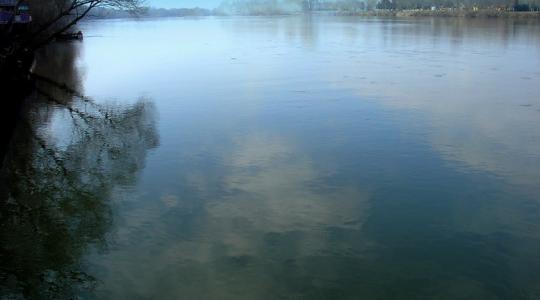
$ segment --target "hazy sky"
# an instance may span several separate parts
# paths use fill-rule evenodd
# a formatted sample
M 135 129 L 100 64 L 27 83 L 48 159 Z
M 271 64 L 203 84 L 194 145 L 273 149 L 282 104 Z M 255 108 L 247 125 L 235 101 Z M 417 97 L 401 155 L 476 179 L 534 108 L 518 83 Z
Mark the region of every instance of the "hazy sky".
M 197 7 L 206 8 L 215 8 L 222 0 L 146 0 L 148 6 L 158 7 L 171 8 Z

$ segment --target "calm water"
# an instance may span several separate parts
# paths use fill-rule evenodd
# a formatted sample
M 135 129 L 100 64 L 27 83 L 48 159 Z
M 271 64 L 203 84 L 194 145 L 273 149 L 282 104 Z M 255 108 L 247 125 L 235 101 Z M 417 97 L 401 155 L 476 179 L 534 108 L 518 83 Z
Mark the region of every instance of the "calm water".
M 540 23 L 529 21 L 438 19 L 374 19 L 298 16 L 267 18 L 222 18 L 94 21 L 82 25 L 87 37 L 82 43 L 58 44 L 41 53 L 35 72 L 71 88 L 39 81 L 25 122 L 21 123 L 1 175 L 1 205 L 0 298 L 57 299 L 540 299 Z

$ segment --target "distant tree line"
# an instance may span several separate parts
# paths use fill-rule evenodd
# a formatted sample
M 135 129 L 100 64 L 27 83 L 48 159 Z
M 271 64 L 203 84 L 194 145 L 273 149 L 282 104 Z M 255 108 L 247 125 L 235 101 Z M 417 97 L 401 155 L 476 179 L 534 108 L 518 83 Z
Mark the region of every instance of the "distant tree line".
M 217 14 L 232 14 L 263 15 L 292 13 L 306 11 L 340 11 L 350 13 L 379 9 L 390 10 L 434 9 L 499 9 L 519 11 L 540 10 L 540 0 L 226 0 L 215 10 Z
M 443 8 L 462 9 L 485 9 L 489 8 L 521 11 L 536 10 L 540 10 L 540 0 L 336 0 L 332 1 L 318 0 L 308 0 L 316 3 L 311 6 L 321 9 L 347 11 L 353 11 L 379 9 L 392 9 L 399 10 Z
M 306 1 L 298 0 L 224 0 L 215 10 L 215 14 L 229 14 L 252 15 L 270 15 L 294 13 L 302 11 Z
M 169 9 L 161 8 L 145 7 L 140 10 L 138 14 L 135 15 L 138 17 L 172 17 L 195 16 L 209 16 L 214 14 L 213 10 L 206 9 L 202 8 L 173 8 Z M 122 18 L 131 18 L 135 16 L 132 12 L 121 9 L 101 8 L 95 8 L 88 17 L 103 19 Z

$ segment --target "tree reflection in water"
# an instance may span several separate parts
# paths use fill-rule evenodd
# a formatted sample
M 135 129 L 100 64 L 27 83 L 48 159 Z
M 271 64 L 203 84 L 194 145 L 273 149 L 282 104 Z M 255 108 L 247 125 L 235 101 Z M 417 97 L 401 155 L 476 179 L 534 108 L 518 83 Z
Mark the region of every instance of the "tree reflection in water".
M 112 212 L 110 200 L 113 192 L 120 187 L 133 184 L 144 163 L 147 151 L 158 145 L 154 109 L 149 101 L 142 99 L 131 105 L 98 104 L 78 93 L 78 79 L 73 62 L 76 55 L 70 52 L 72 58 L 47 59 L 49 66 L 37 66 L 35 70 L 49 70 L 48 79 L 38 78 L 31 105 L 27 108 L 26 118 L 18 125 L 0 176 L 0 298 L 57 299 L 75 298 L 90 291 L 97 283 L 93 277 L 84 273 L 83 255 L 91 247 L 106 248 L 105 237 L 112 225 Z M 58 47 L 63 51 L 77 51 L 74 46 L 64 45 Z

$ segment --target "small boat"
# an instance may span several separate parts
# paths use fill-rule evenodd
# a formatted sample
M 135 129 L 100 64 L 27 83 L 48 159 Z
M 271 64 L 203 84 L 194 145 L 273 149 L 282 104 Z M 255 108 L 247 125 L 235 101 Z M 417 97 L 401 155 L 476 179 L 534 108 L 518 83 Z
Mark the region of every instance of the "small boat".
M 80 31 L 79 31 L 75 33 L 63 33 L 58 35 L 57 38 L 57 39 L 62 40 L 83 40 L 83 33 Z

